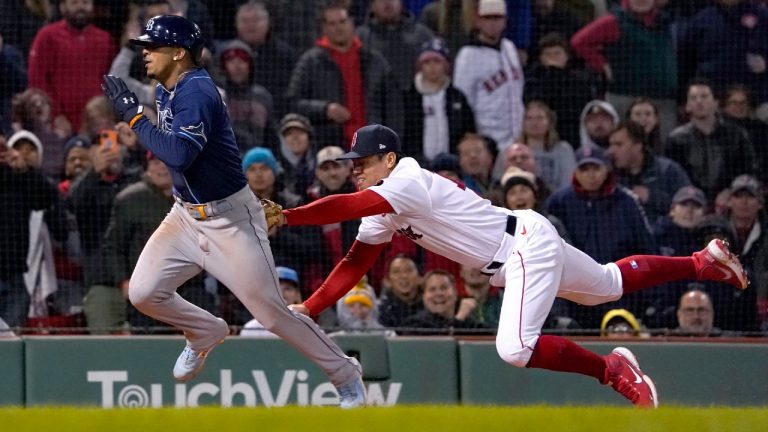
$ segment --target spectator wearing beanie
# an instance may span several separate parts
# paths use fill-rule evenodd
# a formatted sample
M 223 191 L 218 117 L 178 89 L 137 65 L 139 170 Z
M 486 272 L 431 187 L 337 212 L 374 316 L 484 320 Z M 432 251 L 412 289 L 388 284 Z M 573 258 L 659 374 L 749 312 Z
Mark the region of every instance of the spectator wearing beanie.
M 258 84 L 252 83 L 254 53 L 247 44 L 236 39 L 226 44 L 222 50 L 219 57 L 222 71 L 224 78 L 223 88 L 227 96 L 227 106 L 238 145 L 242 153 L 256 146 L 276 148 L 277 144 L 277 139 L 272 122 L 273 108 L 273 97 L 267 89 Z
M 318 226 L 293 226 L 271 231 L 269 235 L 270 247 L 275 261 L 296 270 L 302 275 L 304 292 L 308 292 L 322 281 L 322 275 L 326 274 L 328 265 L 324 257 L 319 258 L 316 253 L 323 248 L 323 235 L 322 228 Z M 257 147 L 248 151 L 243 158 L 242 166 L 251 189 L 258 198 L 271 200 L 285 208 L 293 208 L 304 203 L 301 197 L 284 188 L 282 182 L 282 170 L 277 160 L 271 150 L 264 148 Z
M 430 161 L 440 153 L 456 153 L 459 140 L 467 133 L 475 132 L 474 114 L 464 94 L 452 85 L 450 76 L 451 70 L 448 51 L 442 39 L 435 38 L 422 46 L 421 51 L 416 62 L 416 73 L 409 89 L 404 92 L 403 101 L 406 121 L 402 140 L 404 153 L 422 162 Z

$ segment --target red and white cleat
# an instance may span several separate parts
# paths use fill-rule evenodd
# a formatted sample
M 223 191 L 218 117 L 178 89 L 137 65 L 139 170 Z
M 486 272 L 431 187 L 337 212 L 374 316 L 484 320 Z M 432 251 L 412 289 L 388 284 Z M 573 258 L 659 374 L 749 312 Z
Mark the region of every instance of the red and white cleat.
M 652 380 L 640 370 L 637 360 L 629 349 L 622 347 L 618 347 L 613 350 L 611 354 L 604 356 L 606 362 L 607 374 L 607 383 L 616 391 L 629 400 L 635 405 L 642 408 L 658 408 L 658 398 L 655 386 Z
M 730 252 L 728 247 L 728 243 L 719 239 L 713 239 L 703 250 L 696 252 L 692 255 L 695 265 L 698 279 L 724 282 L 732 285 L 739 289 L 746 289 L 749 284 L 746 273 L 737 257 Z

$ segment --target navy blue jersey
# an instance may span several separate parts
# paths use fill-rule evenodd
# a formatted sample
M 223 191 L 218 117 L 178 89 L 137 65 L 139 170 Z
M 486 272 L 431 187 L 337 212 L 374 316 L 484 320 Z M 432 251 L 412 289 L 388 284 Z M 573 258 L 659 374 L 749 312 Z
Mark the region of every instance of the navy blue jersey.
M 194 69 L 181 77 L 174 89 L 169 90 L 158 83 L 156 91 L 156 105 L 158 116 L 158 128 L 144 117 L 134 124 L 134 128 L 144 146 L 168 166 L 173 180 L 174 194 L 187 202 L 202 203 L 222 199 L 243 188 L 248 183 L 241 169 L 241 159 L 226 107 L 218 90 L 205 69 Z

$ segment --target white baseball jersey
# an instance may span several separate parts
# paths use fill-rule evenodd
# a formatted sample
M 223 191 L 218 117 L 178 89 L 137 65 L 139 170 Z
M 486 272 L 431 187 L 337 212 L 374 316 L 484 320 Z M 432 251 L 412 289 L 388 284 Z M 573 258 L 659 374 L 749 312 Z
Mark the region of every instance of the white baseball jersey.
M 413 158 L 403 158 L 391 174 L 378 185 L 368 188 L 387 200 L 394 209 L 395 213 L 365 217 L 362 221 L 357 239 L 370 245 L 389 242 L 395 232 L 405 235 L 424 248 L 460 263 L 476 268 L 482 268 L 492 261 L 504 237 L 508 215 L 513 212 L 495 206 L 461 184 L 421 168 Z
M 524 80 L 523 69 L 519 59 L 515 45 L 505 37 L 501 42 L 499 48 L 476 44 L 465 45 L 458 53 L 455 63 L 454 86 L 464 93 L 475 114 L 478 132 L 494 139 L 501 151 L 521 134 L 524 114 L 523 94 Z
M 504 360 L 518 366 L 526 366 L 556 296 L 584 304 L 599 304 L 618 299 L 622 292 L 621 273 L 615 264 L 600 265 L 587 255 L 564 242 L 550 222 L 543 216 L 531 210 L 512 211 L 496 207 L 462 185 L 423 169 L 411 158 L 403 158 L 388 177 L 369 189 L 383 197 L 394 208 L 394 213 L 364 217 L 356 239 L 367 244 L 378 244 L 390 241 L 395 232 L 401 233 L 423 247 L 455 261 L 492 274 L 491 283 L 505 288 L 497 338 L 497 350 Z

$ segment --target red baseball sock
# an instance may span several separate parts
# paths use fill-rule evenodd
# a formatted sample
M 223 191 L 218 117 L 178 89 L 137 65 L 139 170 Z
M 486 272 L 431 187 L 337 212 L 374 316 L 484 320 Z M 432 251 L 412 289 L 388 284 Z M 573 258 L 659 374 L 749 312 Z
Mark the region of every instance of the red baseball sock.
M 696 268 L 692 257 L 670 257 L 650 255 L 636 255 L 621 259 L 615 263 L 621 271 L 623 282 L 623 293 L 627 294 L 663 283 L 685 279 L 697 279 Z
M 606 363 L 602 356 L 585 349 L 573 342 L 563 337 L 547 335 L 543 335 L 539 338 L 532 355 L 526 367 L 546 369 L 556 371 L 576 373 L 594 377 L 602 383 L 606 383 Z

